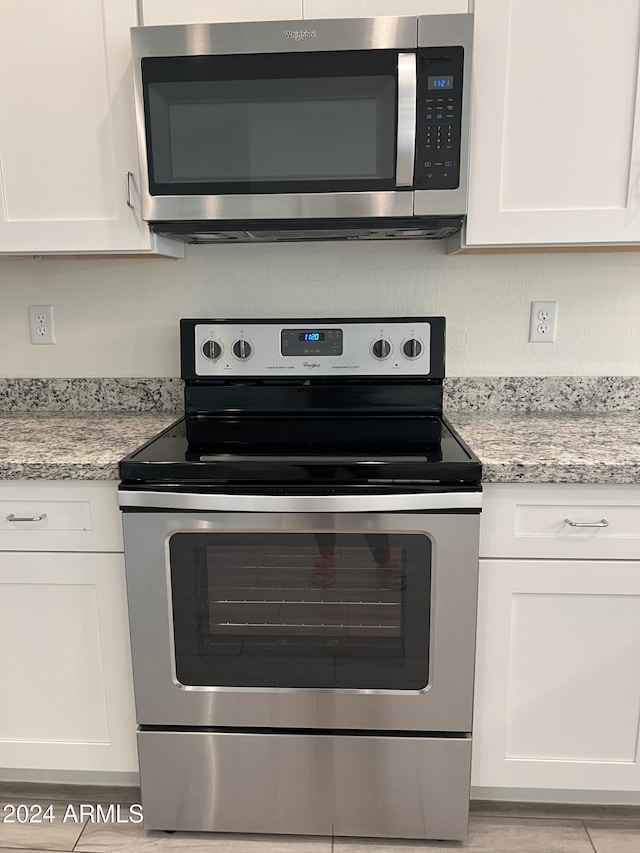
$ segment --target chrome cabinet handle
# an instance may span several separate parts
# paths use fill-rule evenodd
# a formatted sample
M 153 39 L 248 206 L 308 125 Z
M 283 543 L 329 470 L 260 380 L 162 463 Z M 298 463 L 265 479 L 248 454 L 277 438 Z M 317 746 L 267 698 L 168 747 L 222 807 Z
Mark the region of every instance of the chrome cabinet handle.
M 11 513 L 6 518 L 7 521 L 14 522 L 38 522 L 43 520 L 47 517 L 46 513 L 30 517 L 19 517 Z
M 564 522 L 570 526 L 576 528 L 605 528 L 609 527 L 609 523 L 606 519 L 602 519 L 598 522 L 574 522 L 565 517 Z
M 129 208 L 133 208 L 134 206 L 131 200 L 131 181 L 133 177 L 133 173 L 127 170 L 126 175 L 125 193 L 126 203 Z
M 416 135 L 416 116 L 417 66 L 415 53 L 398 53 L 398 78 L 397 95 L 398 99 L 397 132 L 396 187 L 413 187 Z

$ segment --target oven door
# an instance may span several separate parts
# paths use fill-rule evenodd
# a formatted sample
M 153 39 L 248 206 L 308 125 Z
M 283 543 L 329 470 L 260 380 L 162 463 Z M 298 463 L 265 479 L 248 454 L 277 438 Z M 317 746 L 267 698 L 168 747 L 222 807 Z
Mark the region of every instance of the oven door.
M 477 582 L 479 509 L 444 512 L 243 512 L 160 510 L 124 512 L 125 551 L 137 712 L 140 725 L 213 726 L 469 732 L 471 728 Z
M 373 19 L 311 22 L 270 22 L 250 24 L 200 25 L 133 29 L 133 42 L 144 217 L 151 221 L 375 217 L 411 216 L 413 212 L 413 181 L 416 123 L 416 19 L 388 18 L 382 23 Z

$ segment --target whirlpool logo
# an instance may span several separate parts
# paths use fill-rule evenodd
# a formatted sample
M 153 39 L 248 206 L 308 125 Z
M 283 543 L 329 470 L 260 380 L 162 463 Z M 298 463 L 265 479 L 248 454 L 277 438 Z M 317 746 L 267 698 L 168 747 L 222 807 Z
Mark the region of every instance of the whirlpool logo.
M 301 41 L 307 39 L 316 39 L 316 29 L 310 30 L 305 29 L 303 30 L 285 30 L 284 35 L 286 39 L 290 39 L 296 41 Z
M 318 362 L 311 362 L 305 361 L 304 360 L 303 365 L 305 368 L 312 369 L 320 367 L 322 365 Z

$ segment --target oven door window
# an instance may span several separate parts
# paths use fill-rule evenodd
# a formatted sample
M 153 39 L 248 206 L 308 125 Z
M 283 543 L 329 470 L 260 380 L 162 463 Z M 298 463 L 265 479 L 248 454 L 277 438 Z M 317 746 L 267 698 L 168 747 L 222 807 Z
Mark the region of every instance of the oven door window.
M 176 680 L 184 686 L 209 686 L 417 690 L 428 685 L 432 546 L 426 534 L 290 533 L 174 533 L 169 541 L 171 597 L 173 617 Z
M 324 53 L 199 57 L 164 57 L 143 59 L 142 66 L 150 195 L 193 195 L 395 190 L 397 71 L 397 51 Z

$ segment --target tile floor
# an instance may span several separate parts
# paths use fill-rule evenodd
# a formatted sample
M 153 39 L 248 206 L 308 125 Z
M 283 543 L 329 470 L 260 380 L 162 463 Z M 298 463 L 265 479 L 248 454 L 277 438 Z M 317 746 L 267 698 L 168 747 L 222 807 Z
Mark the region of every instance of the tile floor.
M 472 805 L 469 840 L 464 844 L 457 843 L 287 836 L 227 835 L 220 834 L 147 832 L 135 824 L 99 823 L 75 820 L 79 803 L 122 803 L 122 813 L 126 814 L 126 804 L 132 802 L 131 789 L 84 789 L 80 796 L 79 789 L 69 786 L 15 786 L 0 783 L 0 853 L 34 853 L 38 851 L 77 851 L 81 853 L 161 853 L 175 850 L 181 853 L 416 853 L 420 851 L 455 850 L 476 853 L 623 853 L 640 853 L 640 807 L 539 806 L 480 802 Z M 12 811 L 5 806 L 20 803 L 27 806 L 52 804 L 52 822 L 32 823 L 10 823 L 5 821 Z M 68 804 L 75 804 L 75 813 L 67 811 Z M 31 816 L 38 810 L 30 809 Z

